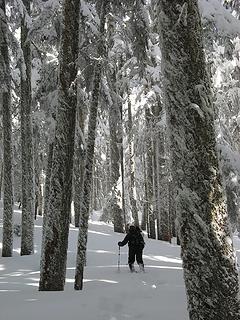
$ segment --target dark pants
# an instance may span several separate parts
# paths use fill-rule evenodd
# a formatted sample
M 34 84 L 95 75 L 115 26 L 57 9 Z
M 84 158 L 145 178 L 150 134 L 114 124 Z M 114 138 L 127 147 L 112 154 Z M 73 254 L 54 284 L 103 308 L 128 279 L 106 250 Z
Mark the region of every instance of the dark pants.
M 137 262 L 139 264 L 143 264 L 142 254 L 143 252 L 143 248 L 141 247 L 134 247 L 130 246 L 129 248 L 128 263 L 130 265 L 134 264 L 135 260 L 135 257 Z

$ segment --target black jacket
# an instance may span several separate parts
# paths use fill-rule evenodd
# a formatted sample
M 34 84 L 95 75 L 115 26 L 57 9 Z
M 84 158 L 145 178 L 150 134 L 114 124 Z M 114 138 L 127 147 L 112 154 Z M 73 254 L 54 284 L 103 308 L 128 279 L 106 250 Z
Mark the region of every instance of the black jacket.
M 144 248 L 144 244 L 145 245 L 143 237 L 140 232 L 136 231 L 134 232 L 129 232 L 125 237 L 123 241 L 118 243 L 119 246 L 123 246 L 127 244 L 127 242 L 129 247 L 133 247 Z

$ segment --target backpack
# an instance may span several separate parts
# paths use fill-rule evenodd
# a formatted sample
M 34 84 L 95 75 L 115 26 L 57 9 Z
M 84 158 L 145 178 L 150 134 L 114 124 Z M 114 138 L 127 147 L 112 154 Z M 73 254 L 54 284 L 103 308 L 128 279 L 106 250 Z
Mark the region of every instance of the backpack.
M 145 245 L 145 244 L 142 234 L 139 232 L 132 234 L 131 245 L 138 247 L 142 247 L 140 246 L 144 247 Z

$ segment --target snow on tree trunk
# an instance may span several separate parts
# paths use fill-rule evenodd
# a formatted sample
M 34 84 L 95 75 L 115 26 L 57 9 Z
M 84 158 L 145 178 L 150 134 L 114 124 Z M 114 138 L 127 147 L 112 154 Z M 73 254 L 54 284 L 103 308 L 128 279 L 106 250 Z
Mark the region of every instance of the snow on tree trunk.
M 2 191 L 3 177 L 3 169 L 4 165 L 2 160 L 0 167 L 0 201 L 2 198 Z
M 143 211 L 141 225 L 141 229 L 144 230 L 148 229 L 147 228 L 148 222 L 148 210 L 147 193 L 147 175 L 145 153 L 143 155 L 143 160 L 144 178 L 144 192 L 143 209 L 142 209 Z
M 3 153 L 4 151 L 3 160 L 3 189 L 4 193 L 3 198 L 3 230 L 2 253 L 2 257 L 12 257 L 13 241 L 13 230 L 12 226 L 13 206 L 12 172 L 12 135 L 11 112 L 11 75 L 9 61 L 9 56 L 7 38 L 7 34 L 8 32 L 5 5 L 5 0 L 0 0 L 0 61 L 1 79 L 1 85 L 0 92 L 2 103 L 2 114 L 3 136 Z
M 84 265 L 85 261 L 87 241 L 88 223 L 90 207 L 91 197 L 91 193 L 93 173 L 93 161 L 94 155 L 95 139 L 97 119 L 97 112 L 99 91 L 100 87 L 101 75 L 101 66 L 99 62 L 95 67 L 94 81 L 93 86 L 93 100 L 90 107 L 90 111 L 88 127 L 88 137 L 86 149 L 85 161 L 85 165 L 82 195 L 81 198 L 82 200 L 80 208 L 81 218 L 80 216 L 79 238 L 78 236 L 77 255 L 76 269 L 75 280 L 75 284 L 74 286 L 75 290 L 81 290 L 82 288 Z
M 146 127 L 147 131 L 146 144 L 146 168 L 147 172 L 146 177 L 147 181 L 147 199 L 146 199 L 148 206 L 148 215 L 149 233 L 149 237 L 153 239 L 156 239 L 155 221 L 155 216 L 153 210 L 153 163 L 152 159 L 153 155 L 152 144 L 152 138 L 151 136 L 152 124 L 150 111 L 147 107 L 145 110 Z
M 171 154 L 173 177 L 176 187 L 176 206 L 182 252 L 184 273 L 188 302 L 188 307 L 190 320 L 235 320 L 240 318 L 238 293 L 239 288 L 235 257 L 230 231 L 217 154 L 214 127 L 214 116 L 209 78 L 206 71 L 206 66 L 203 48 L 202 30 L 197 0 L 170 0 L 159 0 L 160 16 L 160 26 L 163 70 L 164 80 L 163 88 L 171 143 Z
M 84 266 L 86 259 L 87 236 L 88 228 L 89 211 L 90 207 L 91 193 L 93 173 L 94 150 L 95 144 L 96 128 L 97 122 L 98 104 L 98 100 L 100 92 L 100 88 L 102 68 L 102 60 L 104 56 L 105 51 L 104 44 L 104 29 L 107 10 L 107 7 L 109 3 L 109 0 L 101 0 L 99 35 L 98 56 L 96 60 L 94 74 L 92 97 L 90 108 L 88 127 L 87 143 L 86 148 L 85 161 L 84 180 L 83 182 L 81 210 L 80 209 L 81 214 L 79 231 L 77 249 L 76 268 L 74 290 L 82 290 L 83 286 L 83 278 Z
M 133 221 L 134 219 L 134 224 L 135 226 L 139 226 L 139 222 L 136 198 L 134 194 L 135 186 L 135 179 L 134 164 L 133 157 L 134 157 L 132 148 L 133 143 L 133 139 L 132 126 L 133 126 L 132 119 L 131 102 L 129 97 L 128 100 L 128 146 L 129 166 L 129 176 L 130 174 L 129 181 L 129 186 L 128 190 L 130 203 L 132 215 Z
M 158 215 L 158 239 L 161 240 L 171 242 L 172 233 L 171 231 L 172 227 L 172 223 L 170 215 L 169 204 L 170 199 L 169 198 L 169 179 L 168 164 L 166 159 L 165 140 L 165 129 L 161 128 L 157 128 L 158 132 L 156 136 L 157 141 L 156 142 L 156 158 L 157 156 L 156 162 L 157 168 L 156 172 L 157 180 L 157 191 Z
M 23 59 L 21 69 L 21 138 L 22 160 L 22 226 L 21 249 L 21 255 L 29 255 L 34 253 L 34 185 L 33 150 L 32 116 L 32 107 L 31 84 L 31 66 L 32 62 L 31 51 L 31 44 L 28 38 L 28 34 L 29 28 L 28 24 L 29 22 L 27 17 L 23 17 L 21 23 L 21 46 L 23 54 Z M 24 0 L 23 3 L 26 7 L 26 11 L 30 14 L 30 0 Z
M 42 215 L 42 189 L 41 184 L 42 164 L 42 155 L 40 143 L 40 131 L 38 125 L 38 123 L 35 123 L 33 127 L 34 148 L 34 171 L 35 183 L 35 220 L 37 216 L 37 214 Z
M 79 103 L 79 107 L 77 121 L 77 126 L 75 144 L 75 151 L 74 172 L 74 219 L 75 227 L 79 227 L 80 216 L 81 204 L 82 200 L 81 195 L 82 197 L 82 192 L 84 173 L 84 152 L 85 154 L 84 147 L 83 135 L 84 131 L 84 123 L 85 119 L 83 111 L 80 104 Z
M 48 204 L 50 193 L 50 183 L 52 166 L 53 152 L 53 142 L 51 142 L 48 147 L 47 167 L 46 171 L 46 175 L 44 191 L 44 201 L 43 220 L 42 239 L 42 246 L 43 244 L 43 243 L 45 235 L 45 231 L 47 227 L 48 219 L 50 219 L 51 215 L 48 209 Z M 48 216 L 49 214 L 49 218 Z
M 124 177 L 125 173 L 124 166 L 124 156 L 123 137 L 123 107 L 121 103 L 120 106 L 120 115 L 121 127 L 121 131 L 119 140 L 120 148 L 120 156 L 121 174 L 121 180 L 122 206 L 122 212 L 124 224 L 125 230 L 126 232 L 127 226 L 126 210 L 125 205 L 125 186 Z
M 123 215 L 122 210 L 120 206 L 122 195 L 120 190 L 121 182 L 121 173 L 120 169 L 121 165 L 121 150 L 122 136 L 121 138 L 122 129 L 121 116 L 117 99 L 114 99 L 114 93 L 112 96 L 112 103 L 109 107 L 109 118 L 110 140 L 110 150 L 111 172 L 111 210 L 113 215 L 114 231 L 122 233 L 123 231 Z M 116 83 L 116 79 L 114 76 L 110 78 L 110 82 L 113 77 Z M 109 83 L 112 92 L 115 91 L 111 87 L 111 83 Z
M 65 0 L 63 6 L 63 25 L 61 43 L 59 76 L 58 105 L 56 117 L 55 139 L 53 143 L 53 153 L 49 197 L 47 194 L 47 213 L 45 213 L 45 229 L 42 250 L 39 291 L 60 291 L 64 289 L 66 268 L 67 252 L 69 228 L 69 217 L 71 204 L 73 161 L 77 98 L 76 91 L 76 84 L 77 68 L 76 63 L 78 55 L 78 45 L 79 21 L 79 1 L 73 0 Z

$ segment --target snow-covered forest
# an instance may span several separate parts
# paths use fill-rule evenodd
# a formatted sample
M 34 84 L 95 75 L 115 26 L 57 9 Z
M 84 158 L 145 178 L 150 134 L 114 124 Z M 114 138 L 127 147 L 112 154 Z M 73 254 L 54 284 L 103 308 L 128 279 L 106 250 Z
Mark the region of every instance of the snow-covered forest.
M 240 320 L 239 276 L 240 246 L 240 0 L 0 0 L 0 288 L 0 320 L 78 319 L 93 320 L 155 319 L 168 320 Z

